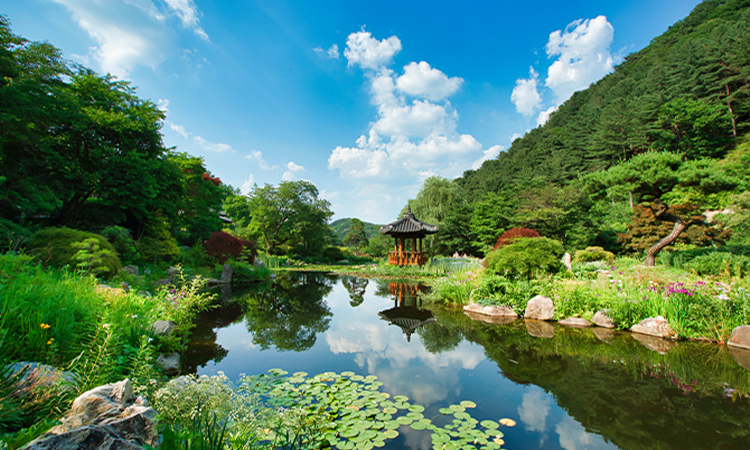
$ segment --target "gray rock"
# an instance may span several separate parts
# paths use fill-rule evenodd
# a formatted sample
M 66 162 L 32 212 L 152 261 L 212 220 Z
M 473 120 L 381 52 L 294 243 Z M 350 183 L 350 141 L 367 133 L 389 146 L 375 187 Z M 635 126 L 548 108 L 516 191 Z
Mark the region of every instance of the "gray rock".
M 259 267 L 263 267 L 265 265 L 263 261 L 260 259 L 256 259 L 255 264 L 255 266 Z
M 168 355 L 164 354 L 160 354 L 157 358 L 156 363 L 168 376 L 173 376 L 179 374 L 180 370 L 180 356 L 178 352 L 174 352 Z
M 471 303 L 471 304 L 464 306 L 464 312 L 467 312 L 496 317 L 511 317 L 515 318 L 519 316 L 513 309 L 505 305 L 501 305 L 483 306 L 477 303 Z
M 484 322 L 489 324 L 498 325 L 506 325 L 513 322 L 518 318 L 515 316 L 493 316 L 470 311 L 464 311 L 464 314 L 472 320 Z
M 101 386 L 84 393 L 74 401 L 69 412 L 61 420 L 61 424 L 55 427 L 24 448 L 38 450 L 45 449 L 94 449 L 98 450 L 137 449 L 147 445 L 155 445 L 157 441 L 157 433 L 155 425 L 156 411 L 149 407 L 147 401 L 142 397 L 133 398 L 131 382 L 127 379 L 117 383 Z
M 233 275 L 233 270 L 230 264 L 224 264 L 222 268 L 222 272 L 220 282 L 228 284 L 231 283 Z
M 178 268 L 174 266 L 170 266 L 167 271 L 169 284 L 174 284 L 175 280 L 175 275 L 177 274 L 179 270 Z
M 593 324 L 599 327 L 607 328 L 611 329 L 615 327 L 615 325 L 611 318 L 607 315 L 607 310 L 600 310 L 596 312 L 591 321 Z
M 548 297 L 537 295 L 528 301 L 524 317 L 528 319 L 541 320 L 552 320 L 554 316 L 554 306 L 552 300 Z
M 647 318 L 630 328 L 632 332 L 667 339 L 676 339 L 676 333 L 671 328 L 666 320 L 662 316 L 658 316 L 655 318 Z
M 727 341 L 727 345 L 731 346 L 750 350 L 750 325 L 742 325 L 744 326 L 739 326 L 734 329 L 729 340 Z
M 558 322 L 560 325 L 572 327 L 583 328 L 587 328 L 592 326 L 591 322 L 585 319 L 581 318 L 574 317 L 570 317 L 565 319 Z
M 171 334 L 174 330 L 176 326 L 175 322 L 163 320 L 157 320 L 152 326 L 152 330 L 155 336 L 167 336 Z
M 160 279 L 156 281 L 155 280 L 155 285 L 158 286 L 166 286 L 170 284 L 171 284 L 171 280 L 168 278 L 166 279 Z
M 568 271 L 572 271 L 573 270 L 572 263 L 572 259 L 570 254 L 566 252 L 563 256 L 561 261 Z
M 121 270 L 135 276 L 139 276 L 139 270 L 138 266 L 134 265 L 126 265 L 128 266 L 124 266 Z
M 649 335 L 645 334 L 633 333 L 632 337 L 638 341 L 650 350 L 658 353 L 663 355 L 676 346 L 676 343 L 662 338 Z
M 55 367 L 34 362 L 19 362 L 14 364 L 10 367 L 11 373 L 15 374 L 28 367 L 26 373 L 17 382 L 17 384 L 24 385 L 33 385 L 45 388 L 51 388 L 61 385 L 67 385 L 68 389 L 72 389 L 76 383 L 72 373 L 59 370 Z
M 531 320 L 527 319 L 525 323 L 528 334 L 534 337 L 545 338 L 554 338 L 554 326 L 546 321 Z

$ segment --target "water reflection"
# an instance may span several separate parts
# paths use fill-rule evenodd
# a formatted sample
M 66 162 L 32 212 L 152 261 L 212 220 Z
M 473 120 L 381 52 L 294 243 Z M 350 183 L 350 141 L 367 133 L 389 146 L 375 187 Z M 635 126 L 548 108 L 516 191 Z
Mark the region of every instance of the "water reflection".
M 341 278 L 342 285 L 345 287 L 349 294 L 350 299 L 350 304 L 352 307 L 356 307 L 364 302 L 364 295 L 370 279 L 347 276 Z
M 406 336 L 407 342 L 411 342 L 411 335 L 420 328 L 428 324 L 437 322 L 431 311 L 421 308 L 422 303 L 421 294 L 427 292 L 427 287 L 421 283 L 417 284 L 408 283 L 388 282 L 388 293 L 394 297 L 395 304 L 393 308 L 378 312 L 379 317 L 392 325 L 399 327 Z

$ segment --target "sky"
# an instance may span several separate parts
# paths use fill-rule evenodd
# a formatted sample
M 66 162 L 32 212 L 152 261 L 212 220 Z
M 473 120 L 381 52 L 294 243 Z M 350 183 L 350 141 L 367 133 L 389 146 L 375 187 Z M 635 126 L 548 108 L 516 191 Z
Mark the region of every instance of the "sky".
M 0 13 L 9 17 L 13 32 L 32 41 L 47 41 L 60 48 L 68 60 L 133 83 L 139 97 L 152 101 L 167 113 L 162 131 L 165 145 L 203 158 L 210 173 L 247 194 L 253 187 L 293 180 L 309 180 L 331 204 L 335 219 L 353 217 L 381 225 L 395 220 L 410 198 L 415 198 L 424 180 L 432 175 L 452 179 L 509 149 L 512 141 L 541 124 L 567 98 L 614 70 L 627 54 L 643 49 L 652 39 L 689 14 L 699 0 L 584 0 L 519 2 L 506 0 L 444 1 L 238 0 L 1 0 Z

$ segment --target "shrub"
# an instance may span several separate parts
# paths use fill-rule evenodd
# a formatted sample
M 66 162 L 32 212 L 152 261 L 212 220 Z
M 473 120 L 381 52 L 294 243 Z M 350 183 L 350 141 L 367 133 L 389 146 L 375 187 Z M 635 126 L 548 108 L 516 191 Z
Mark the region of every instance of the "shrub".
M 261 281 L 270 276 L 271 272 L 265 265 L 255 266 L 245 261 L 239 260 L 231 260 L 229 263 L 233 270 L 232 283 L 245 283 Z
M 545 294 L 547 289 L 545 284 L 535 280 L 510 280 L 504 277 L 493 274 L 486 273 L 478 280 L 476 288 L 471 293 L 471 300 L 481 304 L 498 304 L 512 307 L 517 313 L 521 314 L 525 311 L 527 302 L 536 295 Z
M 346 259 L 346 256 L 339 247 L 328 247 L 324 249 L 323 254 L 324 257 L 332 261 L 340 261 Z
M 610 262 L 614 260 L 615 256 L 613 253 L 605 250 L 601 247 L 588 247 L 584 250 L 580 250 L 576 251 L 573 258 L 573 262 L 588 262 L 603 261 Z
M 113 245 L 123 262 L 127 264 L 132 264 L 136 262 L 140 259 L 140 255 L 138 252 L 135 241 L 132 239 L 130 231 L 126 228 L 118 226 L 111 226 L 102 230 L 101 235 L 107 239 Z
M 486 268 L 491 273 L 509 276 L 516 276 L 528 278 L 544 273 L 556 273 L 562 265 L 560 259 L 564 252 L 562 243 L 541 236 L 536 238 L 521 238 L 510 244 L 501 247 L 489 253 L 485 259 Z
M 164 261 L 168 262 L 177 259 L 180 255 L 180 251 L 177 242 L 170 232 L 169 224 L 163 217 L 159 216 L 148 225 L 146 235 L 137 242 L 138 248 L 142 256 L 148 261 Z
M 497 250 L 499 248 L 512 243 L 519 239 L 524 238 L 529 238 L 540 237 L 539 233 L 531 229 L 525 228 L 514 228 L 504 232 L 498 239 L 493 249 L 493 250 Z
M 747 276 L 750 272 L 750 257 L 745 255 L 726 252 L 718 252 L 718 251 L 698 256 L 683 265 L 683 268 L 701 275 L 714 275 L 735 276 L 740 277 Z
M 250 241 L 244 241 L 224 231 L 217 231 L 211 233 L 210 237 L 202 243 L 208 255 L 214 258 L 223 264 L 231 257 L 236 259 L 241 257 L 245 248 L 245 242 L 246 242 L 251 249 L 250 254 L 254 262 L 255 257 L 252 252 L 254 246 L 254 242 Z M 258 254 L 256 249 L 255 255 Z
M 108 279 L 115 275 L 122 267 L 113 245 L 103 236 L 88 232 L 66 228 L 45 228 L 33 234 L 29 240 L 28 247 L 30 253 L 35 256 L 43 263 L 53 267 L 60 268 L 67 266 L 83 269 L 96 269 L 91 272 Z M 95 266 L 90 265 L 97 259 Z

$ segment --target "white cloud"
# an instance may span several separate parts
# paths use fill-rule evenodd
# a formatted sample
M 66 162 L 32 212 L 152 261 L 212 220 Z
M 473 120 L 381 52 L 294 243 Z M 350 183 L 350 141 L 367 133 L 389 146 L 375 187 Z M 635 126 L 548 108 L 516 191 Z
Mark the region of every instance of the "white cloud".
M 255 150 L 251 150 L 249 155 L 246 155 L 246 158 L 258 161 L 259 167 L 263 170 L 273 170 L 279 167 L 275 165 L 269 165 L 264 159 L 261 151 Z
M 313 49 L 320 57 L 332 59 L 339 59 L 339 49 L 337 44 L 333 44 L 329 49 L 325 50 L 318 46 Z
M 463 78 L 457 77 L 448 78 L 442 71 L 433 68 L 426 62 L 417 63 L 413 62 L 404 67 L 404 74 L 399 77 L 396 81 L 396 87 L 402 92 L 415 96 L 422 97 L 435 101 L 441 100 L 455 93 L 460 87 L 463 82 Z
M 302 166 L 297 164 L 292 161 L 290 161 L 287 165 L 287 167 L 289 171 L 294 173 L 303 171 L 306 169 Z
M 522 133 L 513 133 L 510 137 L 510 141 L 511 143 L 515 141 L 515 140 L 523 137 L 525 135 Z
M 175 124 L 169 121 L 167 121 L 169 128 L 181 135 L 184 139 L 189 139 L 190 133 L 183 127 L 185 126 Z
M 546 430 L 546 420 L 550 410 L 551 401 L 548 394 L 538 387 L 532 387 L 529 392 L 524 393 L 522 403 L 518 408 L 518 413 L 521 420 L 524 424 L 526 430 L 532 432 L 544 433 Z
M 247 180 L 242 184 L 241 189 L 240 189 L 242 194 L 246 195 L 250 193 L 250 192 L 253 188 L 255 184 L 254 176 L 251 174 Z
M 484 151 L 482 157 L 473 162 L 472 167 L 473 171 L 479 169 L 485 161 L 496 158 L 499 154 L 499 153 L 505 149 L 505 147 L 501 145 L 495 145 Z
M 193 139 L 199 146 L 205 150 L 213 152 L 221 152 L 234 151 L 230 145 L 223 143 L 213 143 L 208 141 L 204 139 L 200 136 L 193 137 Z
M 205 31 L 199 26 L 198 10 L 193 0 L 164 0 L 168 6 L 180 19 L 184 26 L 191 28 L 195 34 L 204 40 L 208 41 L 209 38 Z
M 545 124 L 549 118 L 551 114 L 557 110 L 557 106 L 552 106 L 546 110 L 540 112 L 536 120 L 537 126 L 540 126 Z
M 157 102 L 157 107 L 158 109 L 166 114 L 168 111 L 169 104 L 169 100 L 165 99 L 159 99 Z
M 530 77 L 526 79 L 521 78 L 517 79 L 516 84 L 511 95 L 511 101 L 516 107 L 516 111 L 528 117 L 532 115 L 538 108 L 541 104 L 542 100 L 537 88 L 538 82 L 538 74 L 531 66 L 530 71 Z
M 291 171 L 287 171 L 282 174 L 281 179 L 283 181 L 296 181 L 297 179 L 295 174 Z
M 575 91 L 583 89 L 613 70 L 615 59 L 610 52 L 609 47 L 613 41 L 614 29 L 604 16 L 599 16 L 593 19 L 578 20 L 569 24 L 564 31 L 558 30 L 550 34 L 549 40 L 546 46 L 546 52 L 549 57 L 558 57 L 549 68 L 545 83 L 554 93 L 559 104 L 568 99 Z
M 348 61 L 348 66 L 359 65 L 361 68 L 375 70 L 387 64 L 402 48 L 400 41 L 395 35 L 381 41 L 373 38 L 370 32 L 361 31 L 359 32 L 350 34 L 347 39 L 347 47 L 344 51 L 344 55 Z
M 419 137 L 437 133 L 443 134 L 454 132 L 457 116 L 455 112 L 449 113 L 445 106 L 435 104 L 428 101 L 415 100 L 412 105 L 405 105 L 391 108 L 385 106 L 380 108 L 380 119 L 373 125 L 372 129 L 380 134 L 388 136 L 410 136 Z

